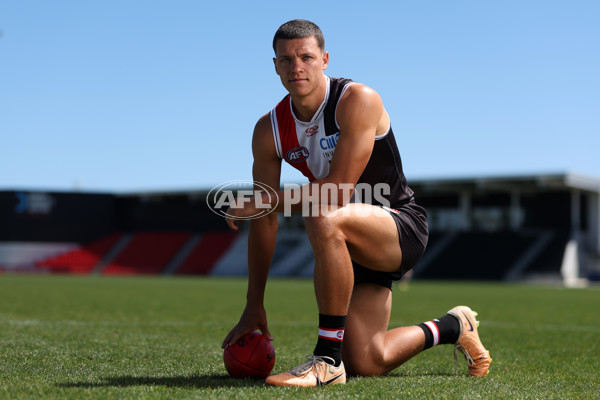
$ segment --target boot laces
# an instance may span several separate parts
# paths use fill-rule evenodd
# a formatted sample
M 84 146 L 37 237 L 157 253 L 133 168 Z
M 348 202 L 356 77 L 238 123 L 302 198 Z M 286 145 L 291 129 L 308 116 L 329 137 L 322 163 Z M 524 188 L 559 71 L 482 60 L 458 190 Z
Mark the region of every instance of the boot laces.
M 459 349 L 462 352 L 466 359 L 469 366 L 474 366 L 475 362 L 468 352 L 464 349 L 464 347 L 459 344 L 457 344 L 454 349 L 455 374 L 458 374 L 458 353 Z
M 312 370 L 316 366 L 318 362 L 325 362 L 328 364 L 334 365 L 335 361 L 333 358 L 326 356 L 306 355 L 308 356 L 303 357 L 307 359 L 307 360 L 298 366 L 289 371 L 289 373 L 295 376 L 301 376 L 306 374 Z M 331 360 L 329 362 L 325 360 Z

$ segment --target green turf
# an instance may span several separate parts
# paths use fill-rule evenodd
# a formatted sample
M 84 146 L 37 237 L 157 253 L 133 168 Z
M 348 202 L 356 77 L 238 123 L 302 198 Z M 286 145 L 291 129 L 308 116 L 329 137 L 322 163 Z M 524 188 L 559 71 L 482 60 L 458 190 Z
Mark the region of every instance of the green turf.
M 0 399 L 69 398 L 131 399 L 146 398 L 245 398 L 249 399 L 268 398 L 428 398 L 492 398 L 587 399 L 600 397 L 600 323 L 599 319 L 600 289 L 568 290 L 558 288 L 484 283 L 442 283 L 412 282 L 406 290 L 395 289 L 391 326 L 415 324 L 441 315 L 456 304 L 467 304 L 480 313 L 480 333 L 494 360 L 490 374 L 482 379 L 467 377 L 465 360 L 460 356 L 459 374 L 455 375 L 452 346 L 439 346 L 425 352 L 385 377 L 373 378 L 350 378 L 346 385 L 309 389 L 266 387 L 262 381 L 229 379 L 223 365 L 220 344 L 227 332 L 237 321 L 244 305 L 246 281 L 242 279 L 154 278 L 114 278 L 0 275 Z M 267 292 L 267 306 L 277 357 L 275 373 L 293 367 L 314 347 L 317 313 L 311 282 L 304 280 L 271 280 Z

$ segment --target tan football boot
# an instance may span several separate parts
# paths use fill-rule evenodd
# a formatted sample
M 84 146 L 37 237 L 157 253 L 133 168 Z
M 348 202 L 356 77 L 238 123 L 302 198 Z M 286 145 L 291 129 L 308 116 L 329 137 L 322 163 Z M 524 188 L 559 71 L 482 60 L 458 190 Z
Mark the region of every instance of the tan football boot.
M 267 377 L 265 384 L 277 386 L 289 386 L 314 387 L 332 384 L 341 384 L 346 383 L 346 375 L 343 363 L 338 367 L 328 364 L 324 359 L 334 360 L 329 357 L 324 357 L 311 355 L 307 361 L 287 372 Z
M 457 318 L 460 322 L 460 332 L 458 341 L 455 344 L 455 362 L 457 362 L 457 349 L 463 353 L 468 364 L 469 374 L 472 376 L 482 377 L 487 374 L 492 360 L 489 353 L 483 345 L 479 337 L 477 328 L 480 324 L 475 318 L 478 314 L 466 306 L 457 306 L 447 313 Z

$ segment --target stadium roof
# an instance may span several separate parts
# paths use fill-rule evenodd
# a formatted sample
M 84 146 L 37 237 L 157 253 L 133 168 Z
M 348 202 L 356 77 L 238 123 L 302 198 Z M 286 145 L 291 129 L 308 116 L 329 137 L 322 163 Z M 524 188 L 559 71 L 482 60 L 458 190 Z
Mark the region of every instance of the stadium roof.
M 546 189 L 572 189 L 600 193 L 600 179 L 587 176 L 571 172 L 564 172 L 562 173 L 540 174 L 512 175 L 500 176 L 477 176 L 454 178 L 442 178 L 414 179 L 409 182 L 410 186 L 415 187 L 420 187 L 426 192 L 436 191 L 477 190 L 481 191 L 488 190 L 522 190 L 526 191 Z
M 488 190 L 513 190 L 534 191 L 544 189 L 573 189 L 591 192 L 600 193 L 600 179 L 572 172 L 560 172 L 556 173 L 511 175 L 468 176 L 460 177 L 409 179 L 409 185 L 414 188 L 418 187 L 429 192 L 467 190 L 483 191 Z M 203 188 L 201 189 L 160 190 L 143 192 L 137 191 L 118 193 L 123 196 L 130 196 L 141 195 L 150 197 L 167 195 L 172 196 L 191 194 L 200 195 L 206 194 L 211 188 Z

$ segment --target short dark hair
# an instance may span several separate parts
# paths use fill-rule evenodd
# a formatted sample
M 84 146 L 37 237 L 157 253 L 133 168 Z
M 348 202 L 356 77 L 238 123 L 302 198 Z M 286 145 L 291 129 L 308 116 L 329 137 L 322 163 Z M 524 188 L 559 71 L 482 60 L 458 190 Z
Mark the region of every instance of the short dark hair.
M 276 51 L 276 44 L 279 39 L 287 40 L 315 36 L 316 39 L 321 50 L 324 51 L 325 47 L 325 40 L 321 29 L 314 23 L 310 21 L 301 19 L 297 19 L 286 22 L 278 28 L 273 39 L 273 50 Z

